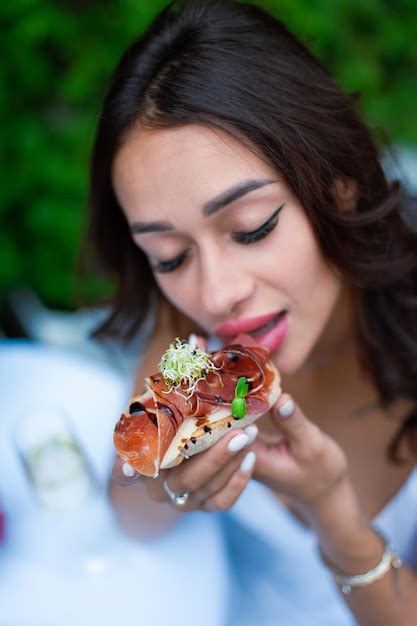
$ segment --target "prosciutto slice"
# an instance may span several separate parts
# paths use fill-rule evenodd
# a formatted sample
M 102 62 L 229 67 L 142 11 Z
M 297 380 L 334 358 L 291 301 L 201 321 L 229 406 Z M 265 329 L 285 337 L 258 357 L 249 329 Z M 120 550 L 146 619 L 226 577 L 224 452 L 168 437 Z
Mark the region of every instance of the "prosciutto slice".
M 185 449 L 189 440 L 195 443 L 193 435 L 203 425 L 207 426 L 204 432 L 210 432 L 210 424 L 220 415 L 231 420 L 231 403 L 234 399 L 236 385 L 239 377 L 243 376 L 247 378 L 249 388 L 246 398 L 246 412 L 245 423 L 252 416 L 258 416 L 268 411 L 270 407 L 270 393 L 277 376 L 276 368 L 268 367 L 269 350 L 260 345 L 249 335 L 243 333 L 234 338 L 233 342 L 216 351 L 210 353 L 212 361 L 218 369 L 208 372 L 205 378 L 198 382 L 190 398 L 184 385 L 170 391 L 161 373 L 157 373 L 145 379 L 146 391 L 140 396 L 135 396 L 130 403 L 129 410 L 121 416 L 115 427 L 114 442 L 117 453 L 140 473 L 147 476 L 157 476 L 163 459 L 175 438 L 184 431 L 183 444 Z M 208 440 L 206 448 L 211 444 Z

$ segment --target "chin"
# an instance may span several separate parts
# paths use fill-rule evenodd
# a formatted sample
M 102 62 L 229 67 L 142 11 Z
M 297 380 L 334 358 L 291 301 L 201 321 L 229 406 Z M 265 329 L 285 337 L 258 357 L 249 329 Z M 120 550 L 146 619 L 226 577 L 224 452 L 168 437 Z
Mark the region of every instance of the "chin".
M 286 359 L 272 356 L 272 360 L 274 364 L 277 368 L 279 372 L 282 376 L 290 376 L 294 374 L 301 368 L 302 364 L 294 359 Z
M 308 361 L 309 351 L 303 350 L 297 350 L 296 348 L 288 349 L 286 345 L 282 351 L 278 350 L 273 354 L 271 355 L 271 359 L 282 376 L 290 376 L 299 372 Z

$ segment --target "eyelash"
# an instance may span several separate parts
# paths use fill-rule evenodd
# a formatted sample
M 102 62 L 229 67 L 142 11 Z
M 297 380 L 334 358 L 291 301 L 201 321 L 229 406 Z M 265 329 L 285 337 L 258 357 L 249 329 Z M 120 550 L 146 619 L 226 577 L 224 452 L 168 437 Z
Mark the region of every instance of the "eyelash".
M 274 230 L 278 222 L 279 213 L 284 205 L 281 205 L 261 227 L 254 231 L 247 233 L 234 233 L 232 237 L 234 241 L 242 245 L 249 245 L 258 241 L 264 238 Z M 165 273 L 172 272 L 180 266 L 187 253 L 187 250 L 180 255 L 170 261 L 159 262 L 153 269 L 159 273 Z

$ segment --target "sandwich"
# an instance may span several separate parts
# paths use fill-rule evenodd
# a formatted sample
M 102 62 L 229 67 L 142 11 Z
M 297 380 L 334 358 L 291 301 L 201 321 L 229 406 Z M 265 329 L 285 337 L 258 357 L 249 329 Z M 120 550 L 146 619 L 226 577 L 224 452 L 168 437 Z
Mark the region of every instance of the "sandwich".
M 236 336 L 230 344 L 212 352 L 207 352 L 177 337 L 162 356 L 157 373 L 145 378 L 144 392 L 131 398 L 129 405 L 116 424 L 114 432 L 114 443 L 117 454 L 140 474 L 151 477 L 157 477 L 160 470 L 174 467 L 186 459 L 211 447 L 231 428 L 244 428 L 266 413 L 274 405 L 281 393 L 281 378 L 276 368 L 269 358 L 269 350 L 255 341 L 250 335 L 243 333 Z

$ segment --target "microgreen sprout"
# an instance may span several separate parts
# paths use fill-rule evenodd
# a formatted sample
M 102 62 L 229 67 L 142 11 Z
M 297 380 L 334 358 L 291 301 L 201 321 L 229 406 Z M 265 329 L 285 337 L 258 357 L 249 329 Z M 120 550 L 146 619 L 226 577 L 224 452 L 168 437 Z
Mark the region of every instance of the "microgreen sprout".
M 210 355 L 200 348 L 192 346 L 186 341 L 176 337 L 164 354 L 158 366 L 159 371 L 163 376 L 169 390 L 185 385 L 185 391 L 189 393 L 188 398 L 192 395 L 198 382 L 205 379 L 208 372 L 220 369 L 210 360 Z
M 248 390 L 249 386 L 248 385 L 247 378 L 245 377 L 239 377 L 235 390 L 235 397 L 239 398 L 243 398 L 248 394 Z
M 244 398 L 248 393 L 249 386 L 246 377 L 239 377 L 235 389 L 235 397 L 231 404 L 231 409 L 233 417 L 237 419 L 241 419 L 245 417 L 246 413 L 246 402 Z

